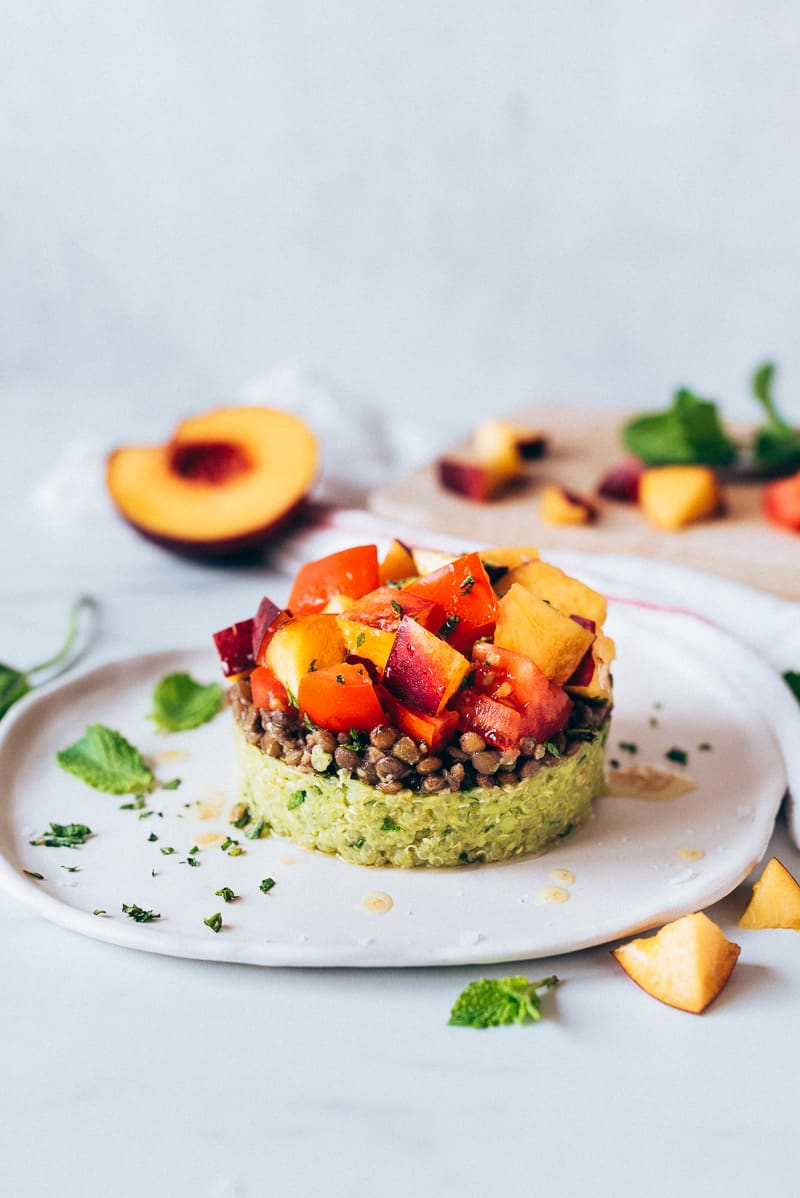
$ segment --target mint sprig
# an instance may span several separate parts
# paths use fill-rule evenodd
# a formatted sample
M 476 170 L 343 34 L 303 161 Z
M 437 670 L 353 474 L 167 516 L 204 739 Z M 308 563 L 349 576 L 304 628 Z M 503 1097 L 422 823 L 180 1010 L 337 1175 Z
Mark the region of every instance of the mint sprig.
M 756 369 L 751 379 L 751 392 L 763 409 L 766 422 L 756 431 L 753 448 L 754 463 L 764 470 L 773 473 L 790 473 L 800 467 L 800 430 L 795 429 L 779 414 L 772 393 L 776 365 L 766 361 Z
M 215 682 L 205 685 L 198 682 L 185 672 L 176 672 L 164 676 L 157 684 L 153 692 L 152 700 L 153 708 L 150 716 L 160 731 L 169 732 L 183 731 L 195 728 L 211 720 L 221 709 L 223 694 L 222 686 Z
M 56 754 L 57 760 L 63 769 L 77 777 L 93 788 L 113 795 L 150 793 L 155 785 L 155 778 L 139 751 L 119 732 L 100 724 L 92 724 L 86 728 L 84 735 L 72 745 Z
M 717 406 L 713 401 L 703 399 L 687 389 L 682 388 L 675 393 L 671 407 L 661 412 L 643 414 L 627 421 L 622 430 L 622 439 L 626 448 L 648 465 L 672 463 L 698 463 L 713 466 L 728 466 L 737 458 L 737 447 L 722 426 Z
M 513 1024 L 526 1024 L 539 1021 L 542 1017 L 539 991 L 548 989 L 556 985 L 558 980 L 554 975 L 532 983 L 523 977 L 508 977 L 496 979 L 483 979 L 469 984 L 457 998 L 451 1012 L 449 1025 L 482 1028 Z
M 78 656 L 73 657 L 73 651 L 78 634 L 81 612 L 85 609 L 92 609 L 96 603 L 91 597 L 82 596 L 73 604 L 69 615 L 67 636 L 61 649 L 54 656 L 43 662 L 26 670 L 20 670 L 0 662 L 0 719 L 17 702 L 36 687 L 56 677 L 76 661 Z M 38 678 L 40 674 L 50 676 L 46 678 Z

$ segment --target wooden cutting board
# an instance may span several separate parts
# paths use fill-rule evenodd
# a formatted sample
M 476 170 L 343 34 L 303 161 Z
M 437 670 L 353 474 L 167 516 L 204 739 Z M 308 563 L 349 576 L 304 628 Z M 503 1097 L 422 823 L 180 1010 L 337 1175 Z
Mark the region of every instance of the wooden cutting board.
M 781 530 L 765 521 L 760 512 L 761 482 L 733 482 L 724 484 L 725 512 L 719 517 L 673 532 L 660 531 L 649 524 L 635 505 L 600 500 L 599 520 L 590 525 L 573 527 L 548 524 L 539 518 L 538 507 L 542 486 L 552 481 L 592 498 L 602 473 L 623 455 L 618 430 L 630 413 L 600 409 L 551 405 L 514 412 L 512 421 L 541 431 L 548 437 L 548 454 L 530 466 L 530 479 L 502 498 L 486 503 L 473 502 L 446 491 L 439 484 L 434 463 L 371 494 L 368 503 L 371 510 L 387 520 L 466 538 L 480 545 L 533 544 L 542 548 L 642 555 L 708 571 L 800 601 L 800 534 Z

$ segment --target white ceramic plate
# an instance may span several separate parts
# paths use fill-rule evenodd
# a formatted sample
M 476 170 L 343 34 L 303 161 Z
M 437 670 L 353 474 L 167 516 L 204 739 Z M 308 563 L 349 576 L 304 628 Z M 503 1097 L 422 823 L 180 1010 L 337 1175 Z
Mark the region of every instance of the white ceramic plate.
M 754 690 L 746 685 L 748 663 L 759 665 L 736 641 L 692 616 L 613 603 L 607 627 L 617 641 L 616 704 L 608 755 L 628 765 L 633 759 L 618 743 L 636 744 L 636 761 L 669 766 L 663 755 L 675 746 L 689 752 L 686 770 L 698 788 L 668 802 L 603 796 L 587 824 L 542 857 L 456 870 L 370 870 L 298 848 L 276 837 L 253 843 L 227 823 L 227 813 L 236 796 L 227 712 L 194 732 L 159 736 L 147 717 L 153 685 L 166 672 L 184 668 L 204 682 L 219 674 L 214 655 L 201 651 L 157 653 L 103 666 L 24 700 L 6 719 L 0 746 L 0 885 L 45 916 L 71 929 L 129 947 L 179 956 L 267 965 L 338 966 L 405 966 L 529 959 L 596 945 L 705 907 L 730 892 L 762 857 L 787 783 L 781 749 L 754 707 Z M 128 800 L 95 792 L 57 767 L 55 752 L 71 743 L 94 721 L 116 727 L 154 762 L 158 779 L 182 778 L 180 789 L 156 792 L 149 802 L 153 815 L 118 809 Z M 95 835 L 78 849 L 58 849 L 29 845 L 52 821 L 86 823 Z M 121 912 L 123 902 L 160 912 L 160 920 L 138 925 Z M 247 851 L 232 859 L 218 845 L 229 832 Z M 370 910 L 369 898 L 379 892 L 391 898 L 391 910 Z M 240 898 L 227 906 L 214 892 L 229 885 Z M 224 928 L 216 935 L 202 921 L 220 911 Z M 264 877 L 274 877 L 276 887 L 266 896 L 258 887 Z M 185 864 L 190 849 L 197 844 L 197 868 Z M 545 901 L 555 885 L 564 901 Z M 42 873 L 43 881 L 28 877 L 22 870 Z

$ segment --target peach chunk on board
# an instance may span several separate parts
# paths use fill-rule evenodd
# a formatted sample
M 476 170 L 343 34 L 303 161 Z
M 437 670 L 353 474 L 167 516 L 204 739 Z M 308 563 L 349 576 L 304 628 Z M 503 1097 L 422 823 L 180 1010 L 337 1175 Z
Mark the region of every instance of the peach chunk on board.
M 667 924 L 654 936 L 636 939 L 613 950 L 613 955 L 625 971 L 643 990 L 663 1003 L 698 1015 L 715 999 L 727 982 L 739 956 L 740 946 L 728 940 L 718 926 L 701 912 L 688 915 Z

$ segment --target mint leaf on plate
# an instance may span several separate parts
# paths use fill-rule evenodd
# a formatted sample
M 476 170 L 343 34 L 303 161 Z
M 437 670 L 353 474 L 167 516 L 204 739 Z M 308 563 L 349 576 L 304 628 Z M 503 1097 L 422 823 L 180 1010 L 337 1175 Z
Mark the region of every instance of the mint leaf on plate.
M 29 842 L 33 845 L 43 845 L 49 847 L 74 847 L 84 843 L 93 833 L 88 826 L 75 823 L 66 825 L 50 822 L 50 829 L 34 840 Z
M 95 789 L 111 794 L 143 794 L 151 791 L 155 783 L 154 775 L 145 762 L 140 752 L 117 731 L 100 724 L 92 724 L 86 728 L 84 736 L 66 749 L 55 754 L 62 768 L 71 773 Z
M 449 1019 L 449 1025 L 482 1028 L 512 1024 L 527 1024 L 541 1019 L 540 998 L 538 991 L 548 989 L 556 985 L 558 980 L 554 975 L 531 983 L 525 977 L 508 977 L 496 979 L 483 979 L 469 984 L 456 1000 Z
M 177 672 L 165 676 L 157 683 L 152 696 L 153 709 L 150 717 L 161 731 L 170 732 L 189 730 L 210 721 L 221 708 L 223 693 L 222 687 L 217 683 L 203 685 L 195 681 L 187 672 Z

